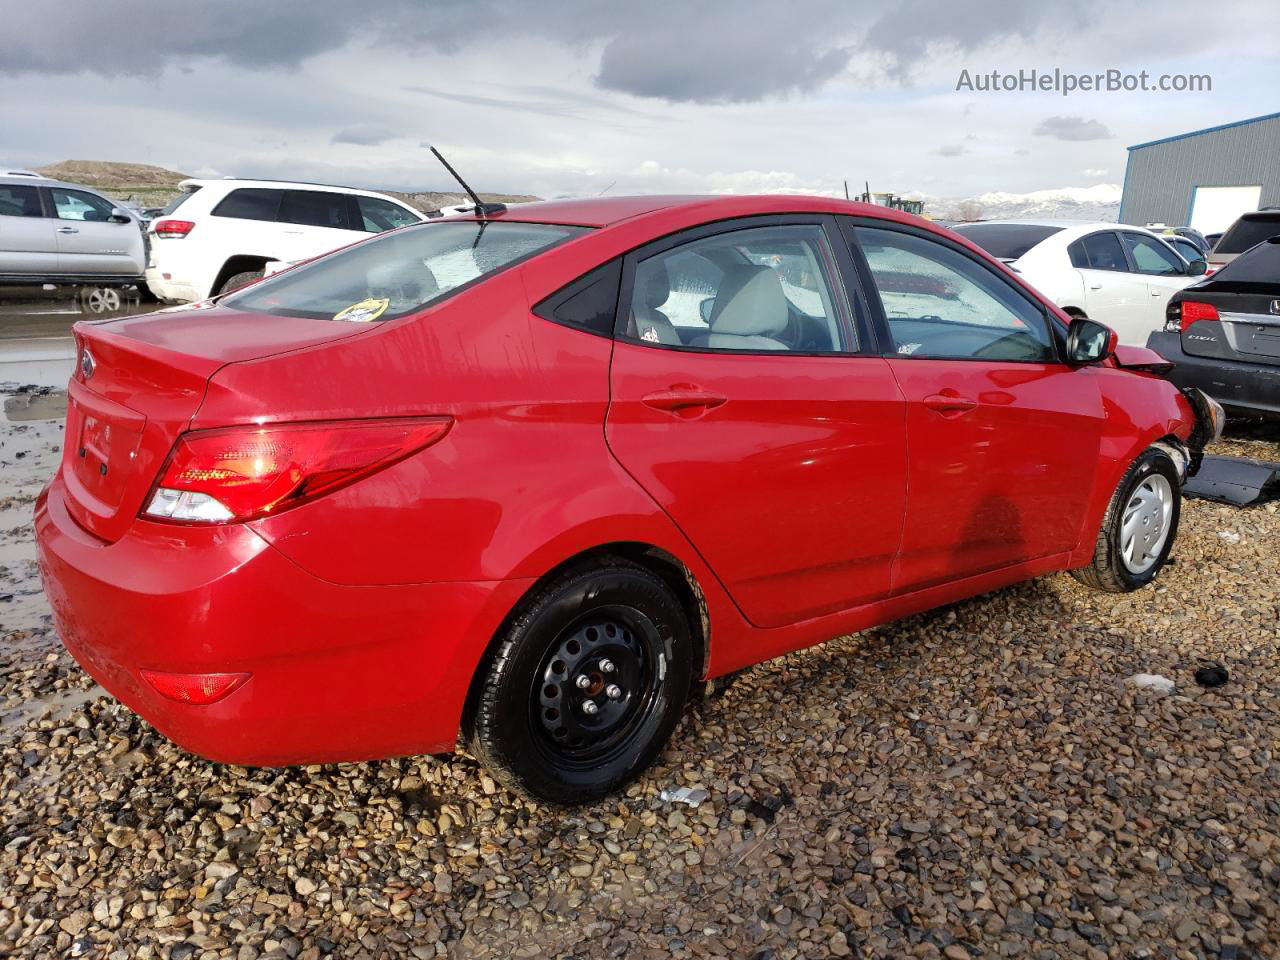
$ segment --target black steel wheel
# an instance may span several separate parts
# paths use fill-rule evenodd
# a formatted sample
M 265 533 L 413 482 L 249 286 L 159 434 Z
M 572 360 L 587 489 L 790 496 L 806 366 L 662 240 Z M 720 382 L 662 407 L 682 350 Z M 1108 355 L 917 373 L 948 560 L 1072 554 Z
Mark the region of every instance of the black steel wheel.
M 597 799 L 634 778 L 655 758 L 679 720 L 692 680 L 692 646 L 689 625 L 682 605 L 662 579 L 643 567 L 612 558 L 565 574 L 548 584 L 507 628 L 480 682 L 465 730 L 471 750 L 509 787 L 544 800 L 569 804 Z

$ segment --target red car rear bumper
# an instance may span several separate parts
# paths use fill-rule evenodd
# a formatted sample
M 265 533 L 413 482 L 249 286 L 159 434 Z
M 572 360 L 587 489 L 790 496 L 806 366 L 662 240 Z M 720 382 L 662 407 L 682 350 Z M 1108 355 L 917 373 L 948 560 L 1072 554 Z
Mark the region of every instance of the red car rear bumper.
M 469 683 L 488 641 L 531 581 L 465 582 L 351 587 L 318 579 L 297 566 L 245 526 L 177 527 L 137 520 L 119 541 L 107 544 L 82 530 L 67 513 L 61 479 L 55 479 L 37 501 L 36 528 L 41 572 L 60 635 L 71 654 L 108 691 L 183 748 L 211 760 L 242 765 L 275 765 L 351 761 L 452 750 Z M 140 670 L 180 673 L 249 673 L 250 679 L 223 699 L 208 705 L 183 704 L 163 697 L 141 677 Z

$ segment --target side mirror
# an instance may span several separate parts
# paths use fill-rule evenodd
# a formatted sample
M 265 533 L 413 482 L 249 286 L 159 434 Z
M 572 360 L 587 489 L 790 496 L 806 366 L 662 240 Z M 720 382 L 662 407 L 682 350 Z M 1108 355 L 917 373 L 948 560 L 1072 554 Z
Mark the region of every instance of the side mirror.
M 109 221 L 115 223 L 130 223 L 133 219 L 127 212 L 120 208 L 116 207 L 112 211 L 109 217 Z
M 1118 335 L 1109 327 L 1085 317 L 1074 317 L 1069 328 L 1067 338 L 1067 362 L 1076 365 L 1083 365 L 1099 362 L 1114 354 L 1118 341 Z
M 1204 276 L 1207 272 L 1208 266 L 1206 260 L 1197 258 L 1189 263 L 1186 273 L 1187 276 Z

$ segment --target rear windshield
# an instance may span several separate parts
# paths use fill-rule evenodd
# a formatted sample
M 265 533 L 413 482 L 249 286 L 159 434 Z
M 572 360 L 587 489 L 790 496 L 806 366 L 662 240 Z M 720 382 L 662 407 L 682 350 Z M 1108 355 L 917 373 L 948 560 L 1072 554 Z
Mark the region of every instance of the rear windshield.
M 1280 214 L 1264 215 L 1265 216 L 1242 217 L 1225 233 L 1213 252 L 1227 254 L 1238 254 L 1273 236 L 1280 235 Z
M 1032 248 L 1048 237 L 1060 231 L 1062 227 L 1025 224 L 972 224 L 959 226 L 954 229 L 997 259 L 1006 260 L 1016 260 L 1023 256 Z
M 185 188 L 168 203 L 162 210 L 160 216 L 165 216 L 174 213 L 182 204 L 202 188 L 196 184 Z
M 588 230 L 581 227 L 497 221 L 458 221 L 415 225 L 374 237 L 297 268 L 280 273 L 221 301 L 224 305 L 244 311 L 276 315 L 361 322 L 396 319 Z
M 1226 265 L 1213 276 L 1213 282 L 1228 282 L 1254 284 L 1265 284 L 1280 291 L 1280 237 L 1258 244 Z

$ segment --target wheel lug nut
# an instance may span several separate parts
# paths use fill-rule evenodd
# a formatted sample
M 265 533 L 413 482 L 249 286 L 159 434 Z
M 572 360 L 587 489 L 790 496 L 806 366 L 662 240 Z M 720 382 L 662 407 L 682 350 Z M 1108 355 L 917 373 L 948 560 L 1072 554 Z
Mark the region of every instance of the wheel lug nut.
M 622 690 L 617 684 L 611 684 L 607 686 L 605 691 L 607 696 L 611 699 L 619 699 L 622 695 Z
M 608 659 L 603 659 L 599 662 L 599 666 L 602 672 L 609 673 L 614 671 L 615 667 L 612 661 Z
M 598 706 L 592 699 L 584 702 L 582 706 L 583 712 L 589 715 L 595 715 L 598 711 Z
M 590 686 L 591 682 L 590 678 L 586 674 L 581 674 L 575 679 L 575 684 L 578 689 L 585 689 Z

